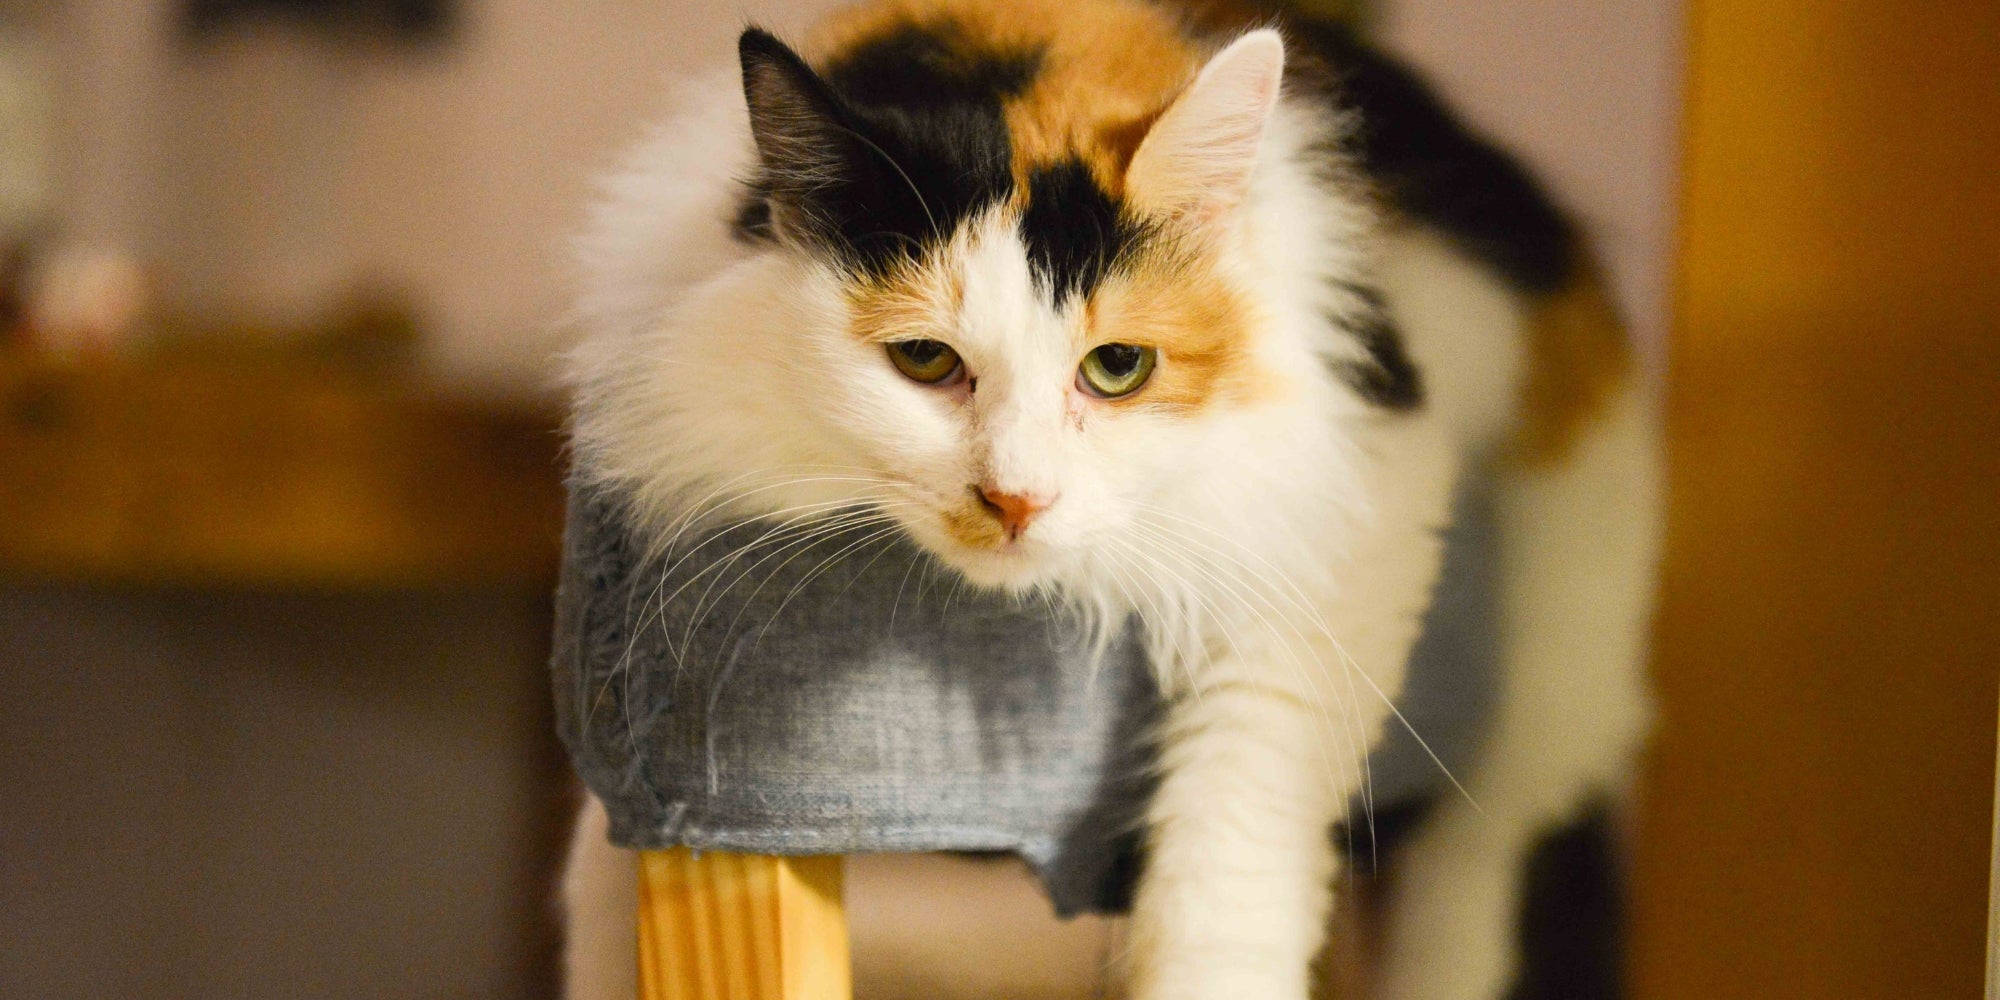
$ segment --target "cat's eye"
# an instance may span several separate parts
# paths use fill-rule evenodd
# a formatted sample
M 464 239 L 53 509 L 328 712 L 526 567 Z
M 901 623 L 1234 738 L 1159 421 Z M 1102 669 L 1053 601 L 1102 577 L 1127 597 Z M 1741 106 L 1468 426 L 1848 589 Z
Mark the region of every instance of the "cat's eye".
M 914 381 L 929 385 L 949 384 L 963 373 L 963 364 L 957 353 L 948 345 L 940 341 L 927 339 L 915 339 L 887 343 L 887 352 L 892 362 L 902 374 Z
M 1078 369 L 1079 388 L 1092 395 L 1104 398 L 1116 398 L 1128 395 L 1143 386 L 1153 372 L 1157 359 L 1155 348 L 1112 343 L 1102 345 L 1087 353 Z

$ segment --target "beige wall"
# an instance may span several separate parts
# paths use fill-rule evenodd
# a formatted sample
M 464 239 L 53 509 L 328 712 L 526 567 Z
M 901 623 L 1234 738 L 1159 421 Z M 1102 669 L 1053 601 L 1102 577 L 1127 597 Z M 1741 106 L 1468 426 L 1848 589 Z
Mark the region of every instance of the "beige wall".
M 444 373 L 485 383 L 515 384 L 539 378 L 559 307 L 559 241 L 575 220 L 590 177 L 649 114 L 671 70 L 727 57 L 744 18 L 733 5 L 652 0 L 479 0 L 467 3 L 460 36 L 442 49 L 334 51 L 285 30 L 246 31 L 194 51 L 173 34 L 167 0 L 74 0 L 52 26 L 66 72 L 61 88 L 67 133 L 60 149 L 66 208 L 82 236 L 132 245 L 161 270 L 169 303 L 198 312 L 283 323 L 300 321 L 355 280 L 379 277 L 408 283 L 419 293 L 435 331 L 433 358 Z M 787 11 L 814 3 L 772 4 L 781 25 Z
M 1677 181 L 1682 15 L 1680 0 L 1391 0 L 1382 4 L 1382 34 L 1389 46 L 1413 59 L 1478 125 L 1526 158 L 1584 224 L 1607 262 L 1630 319 L 1653 359 L 1663 358 Z
M 333 51 L 286 32 L 239 33 L 196 53 L 171 34 L 166 0 L 73 0 L 51 24 L 65 71 L 61 165 L 68 210 L 82 236 L 134 245 L 161 270 L 171 303 L 232 318 L 296 323 L 360 278 L 409 283 L 434 327 L 432 358 L 443 373 L 484 384 L 523 386 L 542 379 L 560 308 L 560 239 L 576 220 L 590 177 L 639 128 L 673 70 L 725 60 L 745 16 L 736 4 L 633 0 L 482 0 L 469 4 L 459 43 L 438 51 Z M 1672 0 L 1403 0 L 1385 5 L 1386 37 L 1429 69 L 1487 127 L 1528 154 L 1589 223 L 1614 261 L 1620 288 L 1644 332 L 1659 337 L 1669 219 L 1678 13 Z M 832 0 L 749 3 L 761 20 L 792 25 Z

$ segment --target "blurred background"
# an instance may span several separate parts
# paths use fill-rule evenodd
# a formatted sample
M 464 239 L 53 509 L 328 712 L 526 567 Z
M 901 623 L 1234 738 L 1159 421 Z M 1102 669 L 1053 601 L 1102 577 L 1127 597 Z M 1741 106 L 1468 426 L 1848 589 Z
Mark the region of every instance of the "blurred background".
M 596 174 L 641 130 L 676 74 L 726 62 L 746 17 L 782 29 L 807 23 L 829 0 L 0 0 L 0 997 L 551 997 L 554 873 L 574 794 L 547 718 L 544 660 L 561 500 L 551 356 L 563 346 L 564 252 Z M 1640 997 L 1965 997 L 1979 981 L 1992 801 L 1999 585 L 2000 188 L 2000 5 L 1961 0 L 1912 7 L 1790 0 L 1378 0 L 1366 13 L 1380 39 L 1421 66 L 1474 121 L 1528 159 L 1591 231 L 1666 396 L 1675 497 L 1660 630 L 1662 725 L 1637 838 L 1633 986 Z M 905 919 L 918 896 L 856 901 L 857 940 Z

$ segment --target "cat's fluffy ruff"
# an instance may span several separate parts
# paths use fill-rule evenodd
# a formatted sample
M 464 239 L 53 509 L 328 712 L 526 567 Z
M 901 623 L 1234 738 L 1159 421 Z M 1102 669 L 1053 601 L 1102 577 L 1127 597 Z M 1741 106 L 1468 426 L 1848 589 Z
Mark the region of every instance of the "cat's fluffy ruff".
M 1317 93 L 1290 93 L 1274 106 L 1277 37 L 1253 32 L 1210 62 L 1152 7 L 1114 0 L 1014 5 L 931 0 L 864 7 L 823 33 L 815 64 L 943 11 L 1006 35 L 1036 22 L 1049 32 L 1038 73 L 1063 74 L 1063 31 L 1123 32 L 1176 69 L 1155 96 L 1165 110 L 1117 177 L 1097 145 L 1084 157 L 1091 177 L 1179 240 L 1128 251 L 1124 271 L 1065 299 L 1024 229 L 1037 190 L 1029 164 L 1010 164 L 1013 194 L 973 207 L 910 260 L 859 260 L 815 205 L 793 203 L 759 158 L 738 74 L 691 84 L 671 121 L 609 182 L 581 248 L 583 343 L 572 360 L 577 468 L 631 496 L 648 531 L 757 516 L 808 517 L 861 508 L 908 532 L 975 583 L 1049 593 L 1107 623 L 1138 613 L 1176 707 L 1162 742 L 1163 782 L 1149 814 L 1149 854 L 1133 917 L 1129 972 L 1136 998 L 1304 998 L 1338 860 L 1326 832 L 1362 784 L 1362 758 L 1382 731 L 1438 567 L 1438 530 L 1463 457 L 1500 446 L 1518 422 L 1519 375 L 1528 365 L 1522 296 L 1393 211 L 1385 220 L 1343 149 L 1347 123 Z M 1097 342 L 1155 343 L 1176 323 L 1212 335 L 1215 316 L 1227 317 L 1229 363 L 1185 378 L 1208 354 L 1161 342 L 1160 392 L 1121 403 L 1081 399 L 1072 383 L 1078 357 Z M 1348 377 L 1384 350 L 1355 333 L 1384 302 L 1402 321 L 1421 381 L 1386 406 Z M 963 528 L 984 482 L 1058 498 L 1017 543 L 995 544 Z M 882 341 L 909 336 L 950 342 L 979 381 L 960 393 L 912 384 L 886 361 Z M 1009 96 L 1003 116 L 1015 135 L 1099 135 L 1062 122 L 1092 119 L 1087 96 Z M 1195 299 L 1123 324 L 1105 303 L 1152 280 L 1145 306 L 1172 294 L 1228 298 L 1228 309 Z M 600 866 L 617 853 L 580 848 L 572 896 L 602 894 Z M 598 1000 L 588 957 L 602 950 L 572 943 L 572 997 Z M 762 171 L 772 217 L 745 227 L 742 183 Z M 1436 257 L 1420 276 L 1396 261 Z

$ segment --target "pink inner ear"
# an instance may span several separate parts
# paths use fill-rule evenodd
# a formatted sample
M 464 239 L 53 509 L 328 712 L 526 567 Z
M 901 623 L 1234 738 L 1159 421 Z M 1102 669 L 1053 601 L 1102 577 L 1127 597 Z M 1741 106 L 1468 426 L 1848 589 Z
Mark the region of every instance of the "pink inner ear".
M 1284 62 L 1283 43 L 1275 30 L 1263 29 L 1244 35 L 1213 57 L 1154 125 L 1141 144 L 1127 170 L 1127 183 L 1135 198 L 1163 212 L 1197 222 L 1208 221 L 1241 203 L 1256 165 L 1266 127 L 1279 95 Z

